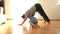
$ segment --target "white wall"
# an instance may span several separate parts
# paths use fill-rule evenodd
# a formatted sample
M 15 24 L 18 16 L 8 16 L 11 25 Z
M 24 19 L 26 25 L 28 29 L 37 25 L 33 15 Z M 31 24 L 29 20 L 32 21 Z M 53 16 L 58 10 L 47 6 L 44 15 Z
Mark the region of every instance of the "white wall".
M 11 19 L 11 7 L 10 0 L 4 0 L 5 11 L 5 15 L 6 14 L 8 19 Z
M 27 1 L 23 0 L 4 0 L 5 8 L 5 14 L 9 15 L 7 17 L 8 19 L 12 19 L 12 17 L 15 18 L 13 17 L 18 17 L 18 14 L 20 16 L 27 11 L 30 7 L 36 3 L 36 0 L 25 0 Z
M 38 0 L 40 4 L 42 5 L 43 8 L 50 19 L 60 19 L 60 7 L 57 5 L 58 4 L 58 0 Z M 11 18 L 11 9 L 12 8 L 10 4 L 10 0 L 5 0 L 5 14 L 7 14 L 9 19 Z M 39 19 L 42 19 L 42 17 L 38 14 L 38 17 Z M 22 9 L 24 9 L 23 7 Z M 22 2 L 20 3 L 21 4 Z M 19 9 L 16 9 L 19 10 Z M 19 3 L 19 2 L 18 2 Z M 18 4 L 17 4 L 18 5 Z M 19 5 L 20 6 L 20 5 Z
M 46 13 L 50 19 L 60 19 L 60 7 L 58 5 L 58 0 L 39 0 L 39 2 L 42 6 Z M 38 18 L 41 19 L 43 18 L 39 15 Z

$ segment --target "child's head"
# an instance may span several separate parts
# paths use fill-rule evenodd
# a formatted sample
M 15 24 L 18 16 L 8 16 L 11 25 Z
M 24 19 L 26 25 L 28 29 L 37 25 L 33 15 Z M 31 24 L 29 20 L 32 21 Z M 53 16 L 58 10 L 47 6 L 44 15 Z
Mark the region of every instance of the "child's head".
M 25 17 L 24 13 L 22 16 L 23 20 Z

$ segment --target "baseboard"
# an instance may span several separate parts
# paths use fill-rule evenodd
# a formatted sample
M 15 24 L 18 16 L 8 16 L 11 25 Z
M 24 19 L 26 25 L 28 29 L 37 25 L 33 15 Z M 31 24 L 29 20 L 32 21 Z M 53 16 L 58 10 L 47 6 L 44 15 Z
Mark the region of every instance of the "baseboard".
M 60 21 L 60 19 L 49 19 L 52 21 Z M 43 19 L 37 19 L 40 20 L 45 20 Z
M 11 19 L 6 19 L 9 20 L 13 20 Z
M 49 19 L 52 21 L 60 21 L 60 19 Z M 43 19 L 37 19 L 40 20 L 45 20 Z M 11 19 L 6 19 L 9 20 L 13 20 Z

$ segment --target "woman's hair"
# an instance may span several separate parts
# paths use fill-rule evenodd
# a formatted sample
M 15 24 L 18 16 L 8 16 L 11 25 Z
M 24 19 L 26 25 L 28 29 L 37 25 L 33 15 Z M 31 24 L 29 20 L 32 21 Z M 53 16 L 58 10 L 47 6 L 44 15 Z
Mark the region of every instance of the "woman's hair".
M 22 16 L 23 20 L 25 17 L 24 13 Z

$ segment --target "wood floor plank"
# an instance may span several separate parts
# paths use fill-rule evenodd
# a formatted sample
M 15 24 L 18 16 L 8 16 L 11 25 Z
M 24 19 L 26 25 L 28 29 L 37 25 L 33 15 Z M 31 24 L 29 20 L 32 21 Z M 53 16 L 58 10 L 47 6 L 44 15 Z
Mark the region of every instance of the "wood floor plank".
M 44 21 L 39 21 L 38 25 L 40 26 L 40 28 L 32 28 L 30 27 L 31 28 L 30 30 L 27 30 L 27 28 L 22 26 L 22 25 L 21 28 L 23 28 L 23 31 L 20 30 L 20 26 L 18 26 L 18 28 L 16 28 L 17 29 L 17 31 L 16 30 L 17 34 L 60 34 L 60 21 L 52 21 L 50 22 L 50 25 L 47 25 L 48 23 L 44 23 Z M 0 25 L 0 34 L 12 34 L 13 32 L 12 32 L 12 23 L 11 20 L 7 20 L 7 22 L 4 24 L 3 25 Z M 20 31 L 19 31 L 20 30 Z

